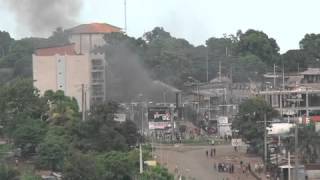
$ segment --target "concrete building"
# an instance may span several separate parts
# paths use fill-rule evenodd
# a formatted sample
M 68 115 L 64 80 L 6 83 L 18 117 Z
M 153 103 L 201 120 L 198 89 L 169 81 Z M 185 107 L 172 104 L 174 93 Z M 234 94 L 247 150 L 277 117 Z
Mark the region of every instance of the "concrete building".
M 33 72 L 34 86 L 39 89 L 42 95 L 47 90 L 63 90 L 67 96 L 75 97 L 79 104 L 81 111 L 84 107 L 89 108 L 91 104 L 97 103 L 101 103 L 105 100 L 106 94 L 106 65 L 107 65 L 104 52 L 94 52 L 93 50 L 102 46 L 105 45 L 104 35 L 113 32 L 121 32 L 120 28 L 104 23 L 94 23 L 90 24 L 83 24 L 67 30 L 69 37 L 70 44 L 60 46 L 37 49 L 33 55 Z
M 304 71 L 294 75 L 288 75 L 283 79 L 285 79 L 283 88 L 277 89 L 267 89 L 258 93 L 256 93 L 264 97 L 267 103 L 280 112 L 281 115 L 288 116 L 295 114 L 306 114 L 306 116 L 309 116 L 309 112 L 314 111 L 320 111 L 320 103 L 319 99 L 320 95 L 320 68 L 309 68 Z M 294 104 L 292 98 L 295 98 L 297 102 Z

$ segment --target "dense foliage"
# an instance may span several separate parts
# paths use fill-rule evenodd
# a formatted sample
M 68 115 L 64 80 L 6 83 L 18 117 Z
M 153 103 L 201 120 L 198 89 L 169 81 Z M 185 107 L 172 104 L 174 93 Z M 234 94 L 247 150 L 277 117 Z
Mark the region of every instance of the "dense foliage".
M 233 130 L 237 130 L 239 134 L 244 140 L 248 142 L 256 153 L 263 154 L 263 148 L 264 126 L 264 117 L 266 114 L 267 121 L 270 121 L 272 118 L 277 116 L 277 112 L 260 97 L 255 97 L 250 99 L 249 99 L 240 104 L 238 116 L 236 118 L 232 123 Z M 267 122 L 267 126 L 271 123 Z
M 190 44 L 187 40 L 173 37 L 171 34 L 160 27 L 156 27 L 139 38 L 133 38 L 121 33 L 113 33 L 106 35 L 105 39 L 108 44 L 110 55 L 118 49 L 126 48 L 130 50 L 130 54 L 122 53 L 120 59 L 135 59 L 145 68 L 151 79 L 157 79 L 180 88 L 182 88 L 188 77 L 191 76 L 203 82 L 210 80 L 218 76 L 219 64 L 221 62 L 222 75 L 232 78 L 235 82 L 247 82 L 261 79 L 263 73 L 271 70 L 274 64 L 284 68 L 285 72 L 291 72 L 304 69 L 310 65 L 319 65 L 319 34 L 306 34 L 304 38 L 300 41 L 300 49 L 296 50 L 291 50 L 281 55 L 279 52 L 280 49 L 275 40 L 263 32 L 251 29 L 244 32 L 239 31 L 234 35 L 226 35 L 220 38 L 212 37 L 205 41 L 205 46 L 195 46 Z M 56 45 L 68 43 L 67 32 L 61 28 L 57 28 L 49 38 L 27 38 L 19 40 L 13 40 L 8 32 L 0 31 L 0 83 L 4 83 L 9 81 L 18 77 L 31 77 L 32 73 L 32 54 L 36 48 Z M 133 82 L 128 79 L 121 77 L 116 82 L 125 84 Z M 131 73 L 125 69 L 120 69 L 123 72 Z M 128 68 L 133 65 L 128 63 Z M 134 77 L 134 74 L 127 76 Z M 208 78 L 206 72 L 208 68 Z M 112 49 L 113 45 L 117 45 Z
M 39 96 L 38 92 L 32 85 L 28 79 L 19 79 L 0 87 L 0 108 L 2 112 L 0 124 L 4 130 L 0 138 L 8 139 L 13 145 L 14 149 L 19 150 L 18 158 L 26 159 L 34 164 L 36 169 L 50 170 L 63 172 L 64 176 L 63 178 L 67 180 L 81 179 L 104 180 L 128 180 L 132 179 L 138 175 L 139 161 L 139 153 L 135 148 L 139 136 L 136 125 L 131 120 L 121 123 L 114 121 L 114 117 L 119 108 L 117 103 L 111 102 L 92 107 L 91 111 L 86 121 L 82 121 L 80 115 L 76 100 L 67 96 L 61 91 L 54 92 L 50 91 L 45 92 L 43 96 Z M 25 173 L 14 169 L 9 166 L 2 165 L 0 168 L 0 179 L 16 179 L 20 172 L 22 179 L 38 179 L 38 177 L 31 172 Z M 151 158 L 147 151 L 144 154 L 144 159 Z M 164 178 L 170 175 L 167 173 L 163 173 Z
M 32 80 L 23 78 L 32 78 L 32 53 L 38 48 L 59 45 L 68 43 L 67 33 L 61 28 L 57 28 L 49 38 L 26 38 L 15 41 L 8 32 L 0 31 L 0 118 L 1 136 L 9 140 L 15 148 L 20 150 L 21 156 L 34 162 L 37 168 L 62 171 L 66 180 L 132 179 L 138 175 L 138 154 L 134 148 L 139 137 L 136 126 L 133 122 L 118 123 L 113 120 L 114 116 L 118 109 L 117 104 L 112 102 L 94 107 L 88 117 L 88 121 L 81 121 L 78 104 L 74 98 L 66 97 L 62 91 L 48 91 L 41 98 L 38 91 L 33 86 Z M 202 82 L 209 80 L 217 76 L 220 63 L 223 75 L 231 78 L 236 82 L 259 81 L 264 73 L 272 68 L 273 64 L 284 67 L 285 71 L 294 72 L 309 66 L 319 65 L 320 51 L 320 34 L 307 34 L 300 42 L 300 50 L 291 50 L 281 55 L 276 41 L 263 32 L 250 29 L 243 33 L 239 31 L 234 35 L 225 36 L 220 38 L 212 37 L 207 40 L 205 45 L 195 46 L 184 39 L 176 38 L 159 26 L 139 38 L 133 38 L 121 33 L 113 33 L 106 35 L 105 39 L 109 48 L 108 58 L 128 59 L 118 71 L 128 76 L 117 77 L 115 85 L 122 86 L 129 84 L 135 84 L 131 78 L 137 79 L 144 84 L 137 83 L 136 86 L 143 86 L 147 79 L 138 76 L 132 68 L 140 69 L 130 62 L 137 61 L 152 79 L 157 79 L 182 89 L 186 81 L 191 76 Z M 263 115 L 267 114 L 268 120 L 276 115 L 272 108 L 262 99 L 258 97 L 248 100 L 240 105 L 240 112 L 233 124 L 233 129 L 239 130 L 239 134 L 259 151 L 263 137 L 263 122 Z M 300 134 L 301 138 L 309 140 L 302 142 L 301 150 L 306 161 L 311 162 L 318 156 L 317 135 L 307 127 Z M 140 178 L 144 179 L 172 179 L 173 177 L 162 167 L 149 168 Z M 16 179 L 19 173 L 11 167 L 1 164 L 0 169 L 0 179 Z M 35 179 L 39 178 L 31 174 L 22 175 L 23 179 Z M 139 90 L 135 89 L 123 88 L 128 94 Z M 121 49 L 121 57 L 115 54 Z

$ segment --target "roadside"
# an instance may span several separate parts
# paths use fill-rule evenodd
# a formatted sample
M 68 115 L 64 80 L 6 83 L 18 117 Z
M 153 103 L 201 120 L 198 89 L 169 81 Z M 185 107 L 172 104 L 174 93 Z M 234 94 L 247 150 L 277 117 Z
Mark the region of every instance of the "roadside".
M 167 167 L 171 173 L 180 174 L 190 179 L 194 178 L 198 180 L 213 180 L 211 179 L 220 180 L 224 179 L 235 180 L 255 180 L 256 178 L 252 176 L 248 169 L 244 169 L 249 163 L 252 168 L 257 164 L 262 164 L 261 158 L 249 156 L 245 153 L 244 147 L 237 152 L 236 153 L 231 145 L 207 146 L 194 146 L 179 144 L 181 145 L 169 145 L 157 144 L 155 152 L 157 157 L 157 161 Z M 225 165 L 228 167 L 233 165 L 234 169 L 233 173 L 230 173 L 230 171 L 219 171 L 218 167 L 219 163 Z M 216 156 L 210 157 L 210 154 L 207 158 L 206 151 L 211 151 L 211 147 L 216 149 Z M 242 160 L 242 165 L 240 163 Z M 263 175 L 261 171 L 261 175 Z

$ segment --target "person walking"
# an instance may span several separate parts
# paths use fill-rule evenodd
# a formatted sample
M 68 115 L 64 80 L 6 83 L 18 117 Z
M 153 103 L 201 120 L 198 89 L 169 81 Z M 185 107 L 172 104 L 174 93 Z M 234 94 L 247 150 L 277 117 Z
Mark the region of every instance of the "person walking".
M 213 155 L 216 156 L 216 149 L 214 147 L 213 151 Z
M 208 158 L 208 150 L 206 150 L 206 155 Z
M 211 159 L 213 156 L 213 149 L 211 148 L 210 153 Z

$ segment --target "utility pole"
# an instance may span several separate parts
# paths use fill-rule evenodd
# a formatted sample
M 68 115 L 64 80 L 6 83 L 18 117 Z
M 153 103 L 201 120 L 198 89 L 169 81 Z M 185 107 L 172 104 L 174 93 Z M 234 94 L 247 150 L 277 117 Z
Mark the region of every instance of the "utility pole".
M 274 64 L 273 72 L 274 70 L 273 74 L 274 72 L 274 80 L 273 84 L 274 88 L 273 86 L 274 90 L 276 86 L 276 65 Z
M 284 70 L 284 66 L 282 63 L 282 90 L 285 90 L 285 79 Z
M 290 164 L 291 160 L 290 151 L 288 153 L 288 180 L 291 180 L 291 162 Z
M 207 46 L 206 55 L 206 80 L 208 84 L 209 80 L 209 69 L 208 71 L 209 67 L 209 54 L 208 56 L 209 52 L 209 51 Z
M 127 32 L 127 7 L 126 0 L 124 0 L 124 21 L 125 19 L 124 24 L 124 30 L 126 34 Z
M 144 136 L 143 124 L 144 118 L 143 106 L 142 99 L 141 100 L 141 138 L 139 146 L 139 160 L 140 170 L 140 174 L 144 173 L 143 172 L 143 164 L 142 149 L 142 140 Z
M 197 112 L 197 118 L 199 116 L 200 108 L 200 99 L 199 86 L 199 82 L 198 81 L 196 82 L 197 90 L 198 101 Z M 197 119 L 198 121 L 198 118 Z
M 295 127 L 295 131 L 294 135 L 295 141 L 294 145 L 295 149 L 295 157 L 294 155 L 295 161 L 295 170 L 294 168 L 295 172 L 294 179 L 297 180 L 298 180 L 298 162 L 299 164 L 298 159 L 298 118 L 299 116 L 297 112 L 297 115 L 295 119 L 294 118 Z M 296 110 L 298 108 L 300 108 L 300 102 L 296 107 L 296 102 L 299 102 L 303 99 L 297 99 L 299 98 L 295 97 L 291 99 L 288 99 L 293 102 L 293 109 Z
M 225 47 L 225 54 L 227 58 L 228 55 L 228 47 Z
M 219 82 L 221 82 L 221 61 L 219 61 Z
M 306 89 L 306 119 L 310 118 L 309 117 L 309 99 L 308 86 Z
M 230 71 L 230 79 L 232 84 L 233 82 L 233 76 L 232 78 L 233 74 L 233 69 L 231 64 Z
M 85 88 L 84 84 L 81 84 L 82 102 L 81 106 L 82 108 L 82 120 L 85 121 L 86 117 L 85 118 L 86 114 L 86 106 L 85 108 L 86 105 L 85 100 L 86 102 Z
M 265 171 L 267 168 L 267 116 L 265 112 L 264 117 L 264 155 L 265 167 Z
M 140 141 L 139 148 L 139 158 L 140 170 L 140 174 L 144 173 L 143 172 L 143 163 L 142 152 L 142 148 L 141 143 Z
M 298 123 L 296 119 L 295 128 L 295 180 L 298 180 Z

